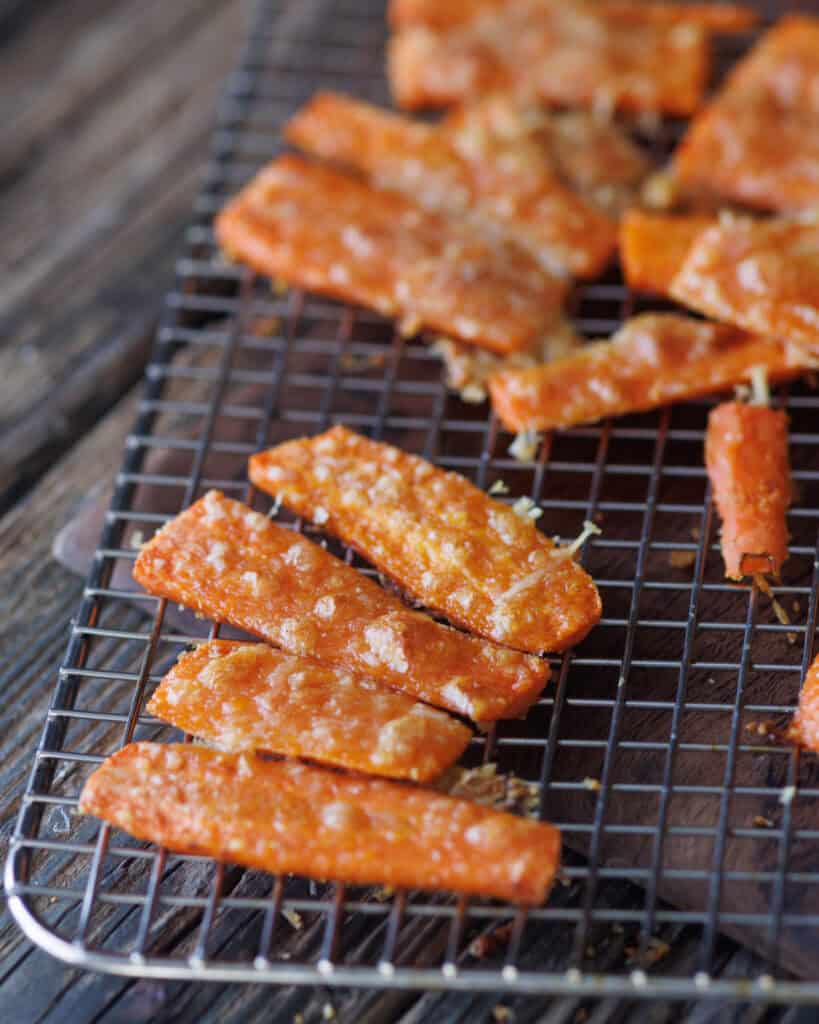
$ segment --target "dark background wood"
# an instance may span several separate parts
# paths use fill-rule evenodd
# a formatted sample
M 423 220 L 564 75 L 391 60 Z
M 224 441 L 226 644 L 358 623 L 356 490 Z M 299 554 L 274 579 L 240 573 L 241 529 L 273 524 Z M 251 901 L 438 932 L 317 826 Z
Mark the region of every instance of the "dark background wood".
M 0 631 L 2 704 L 0 708 L 0 851 L 3 855 L 82 583 L 54 562 L 50 549 L 55 532 L 114 476 L 135 406 L 135 391 L 202 169 L 219 89 L 236 59 L 252 6 L 249 0 L 0 0 L 0 216 L 4 243 L 0 251 L 0 547 Z M 27 943 L 5 912 L 0 918 L 0 1021 L 257 1021 L 321 1020 L 326 1005 L 333 1004 L 339 1021 L 490 1021 L 497 997 L 378 995 L 281 990 L 260 986 L 152 984 L 91 975 L 64 967 Z M 729 1019 L 734 1011 L 721 1007 L 639 1007 L 625 1005 L 590 1008 L 598 1019 Z M 579 1021 L 588 1010 L 574 1001 L 528 1000 L 514 1003 L 519 1020 Z M 745 954 L 729 952 L 729 970 L 742 974 Z M 764 1009 L 744 1019 L 764 1019 Z

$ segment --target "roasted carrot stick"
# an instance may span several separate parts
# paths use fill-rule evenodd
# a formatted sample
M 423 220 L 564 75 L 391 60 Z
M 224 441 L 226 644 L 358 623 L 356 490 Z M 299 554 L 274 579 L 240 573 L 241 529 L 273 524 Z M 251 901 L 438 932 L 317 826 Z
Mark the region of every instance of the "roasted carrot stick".
M 789 738 L 795 743 L 807 749 L 819 751 L 819 656 L 817 656 L 809 668 L 801 688 L 799 696 L 798 709 L 793 718 L 788 734 Z
M 695 117 L 674 156 L 675 177 L 684 191 L 738 202 L 766 210 L 812 209 L 816 206 L 819 167 L 819 18 L 793 14 L 779 19 L 745 58 L 737 63 L 712 101 Z
M 788 556 L 786 514 L 790 499 L 790 474 L 788 454 L 787 417 L 784 411 L 772 409 L 766 405 L 733 401 L 720 404 L 709 415 L 705 446 L 706 465 L 718 510 L 722 520 L 721 544 L 726 576 L 732 579 L 769 573 L 779 578 L 782 563 Z
M 692 24 L 717 33 L 732 33 L 751 28 L 758 20 L 757 13 L 747 6 L 724 3 L 671 3 L 634 0 L 592 0 L 593 8 L 610 19 L 659 24 Z M 435 29 L 449 28 L 469 21 L 486 12 L 507 9 L 513 5 L 514 0 L 447 0 L 446 4 L 438 0 L 391 0 L 389 11 L 390 24 L 397 29 L 420 24 Z M 556 0 L 529 0 L 530 4 L 546 6 Z M 558 0 L 569 6 L 572 0 Z
M 495 105 L 482 105 L 438 125 L 422 123 L 355 99 L 329 92 L 317 94 L 289 123 L 284 131 L 288 141 L 316 156 L 354 168 L 369 176 L 375 184 L 404 193 L 425 208 L 461 216 L 468 214 L 507 236 L 549 270 L 559 268 L 580 276 L 595 276 L 607 265 L 616 247 L 616 227 L 610 219 L 560 181 L 546 140 L 527 127 L 523 113 L 505 104 L 502 124 L 498 124 Z
M 223 250 L 257 270 L 298 286 L 373 308 L 384 315 L 397 317 L 407 334 L 426 327 L 504 353 L 523 348 L 544 333 L 559 317 L 568 283 L 564 275 L 547 272 L 528 252 L 507 240 L 495 238 L 470 222 L 423 210 L 419 205 L 395 192 L 382 190 L 342 172 L 287 155 L 268 165 L 217 217 L 216 233 Z
M 680 269 L 692 244 L 702 231 L 714 223 L 714 218 L 706 215 L 671 215 L 646 213 L 637 209 L 626 211 L 620 223 L 620 255 L 623 273 L 627 284 L 632 288 L 662 295 L 668 295 L 672 280 Z
M 567 551 L 557 547 L 527 518 L 520 518 L 511 508 L 493 500 L 459 474 L 442 471 L 425 460 L 337 426 L 319 436 L 292 441 L 251 457 L 248 474 L 257 487 L 276 495 L 287 506 L 322 524 L 356 549 L 425 604 L 470 631 L 515 648 L 536 652 L 562 650 L 582 639 L 601 616 L 601 602 L 593 582 Z
M 492 403 L 505 427 L 511 431 L 544 430 L 595 421 L 604 417 L 648 410 L 669 402 L 684 400 L 715 392 L 749 379 L 751 368 L 762 366 L 771 380 L 797 376 L 811 364 L 808 358 L 794 346 L 752 335 L 737 328 L 700 321 L 675 314 L 646 314 L 630 319 L 609 341 L 592 344 L 571 357 L 530 369 L 497 373 L 488 381 Z
M 460 633 L 406 607 L 377 584 L 314 543 L 213 490 L 166 525 L 142 548 L 134 567 L 134 578 L 149 592 L 183 604 L 211 618 L 237 626 L 291 652 L 348 668 L 427 702 L 481 720 L 520 716 L 538 696 L 550 675 L 546 662 Z
M 510 92 L 527 99 L 537 99 L 549 105 L 636 112 L 648 110 L 683 116 L 691 114 L 702 100 L 710 65 L 709 37 L 695 25 L 669 27 L 612 20 L 592 5 L 515 3 L 501 9 L 488 10 L 479 18 L 438 31 L 424 26 L 410 26 L 391 37 L 388 53 L 388 70 L 393 97 L 397 105 L 406 109 L 454 107 L 494 92 Z
M 425 781 L 437 777 L 459 757 L 470 741 L 472 731 L 448 715 L 364 677 L 305 658 L 289 655 L 260 643 L 248 644 L 212 640 L 181 656 L 155 692 L 146 707 L 152 714 L 229 752 L 268 752 L 296 756 L 379 775 Z
M 324 880 L 463 891 L 528 904 L 541 904 L 547 895 L 559 863 L 560 835 L 554 827 L 424 789 L 384 780 L 350 775 L 290 761 L 267 761 L 253 755 L 220 753 L 198 745 L 131 743 L 104 762 L 87 780 L 80 799 L 80 812 L 101 818 L 140 839 L 158 843 L 180 853 L 204 855 L 280 874 L 296 873 Z
M 805 347 L 815 355 L 819 353 L 819 220 L 812 214 L 798 219 L 776 218 L 764 221 L 738 217 L 725 218 L 697 236 L 670 287 L 672 297 L 698 311 L 755 332 L 783 338 Z

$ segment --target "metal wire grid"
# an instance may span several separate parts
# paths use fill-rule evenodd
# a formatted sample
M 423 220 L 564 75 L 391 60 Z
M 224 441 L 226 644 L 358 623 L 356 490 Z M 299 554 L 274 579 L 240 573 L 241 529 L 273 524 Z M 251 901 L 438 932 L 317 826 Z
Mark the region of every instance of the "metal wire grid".
M 533 463 L 521 464 L 506 454 L 509 441 L 493 418 L 447 394 L 436 359 L 422 343 L 401 339 L 379 317 L 300 294 L 273 295 L 248 272 L 219 261 L 208 222 L 215 209 L 271 155 L 278 123 L 318 87 L 340 87 L 382 101 L 383 5 L 365 0 L 291 6 L 264 0 L 221 109 L 206 181 L 162 321 L 142 400 L 35 760 L 9 857 L 7 882 L 12 910 L 30 937 L 54 954 L 77 965 L 125 974 L 193 979 L 547 993 L 807 1001 L 819 998 L 819 982 L 788 978 L 783 963 L 815 979 L 818 867 L 811 851 L 819 827 L 810 812 L 819 790 L 814 761 L 766 737 L 764 720 L 791 713 L 812 650 L 817 618 L 819 482 L 813 417 L 819 400 L 806 388 L 787 395 L 799 500 L 791 515 L 792 559 L 779 598 L 795 616 L 791 626 L 777 624 L 759 591 L 723 581 L 701 451 L 706 402 L 551 435 Z M 136 528 L 147 533 L 212 486 L 266 508 L 245 480 L 245 459 L 261 446 L 339 422 L 406 446 L 487 486 L 498 476 L 541 505 L 546 532 L 572 536 L 585 518 L 600 521 L 604 531 L 583 553 L 602 593 L 606 617 L 580 649 L 554 661 L 555 685 L 524 722 L 503 723 L 471 744 L 469 764 L 486 762 L 540 784 L 538 812 L 561 826 L 568 851 L 563 881 L 545 907 L 527 911 L 495 903 L 400 892 L 386 898 L 369 890 L 277 878 L 141 846 L 107 827 L 72 815 L 84 777 L 108 754 L 132 739 L 173 735 L 143 711 L 144 702 L 170 660 L 201 633 L 195 622 L 128 586 Z M 581 331 L 607 334 L 642 305 L 614 276 L 579 289 L 574 311 Z M 750 942 L 763 956 L 758 977 L 739 981 L 713 976 L 720 931 Z M 657 960 L 658 935 L 676 936 L 681 928 L 697 932 L 697 961 L 676 974 Z M 479 958 L 469 940 L 509 921 L 502 949 Z M 174 920 L 185 921 L 184 953 L 163 953 Z M 154 615 L 149 626 L 131 609 L 134 603 Z M 657 137 L 658 151 L 669 145 L 674 130 Z

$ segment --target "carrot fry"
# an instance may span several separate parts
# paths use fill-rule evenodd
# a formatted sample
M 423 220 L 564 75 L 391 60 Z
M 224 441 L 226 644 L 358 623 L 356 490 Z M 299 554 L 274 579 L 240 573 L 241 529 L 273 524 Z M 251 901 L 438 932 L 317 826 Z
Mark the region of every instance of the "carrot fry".
M 315 438 L 292 441 L 251 457 L 248 475 L 258 487 L 275 494 L 289 507 L 325 525 L 422 602 L 468 630 L 508 646 L 533 652 L 562 650 L 582 640 L 601 615 L 600 597 L 591 579 L 566 551 L 556 547 L 532 522 L 490 498 L 459 474 L 444 472 L 424 460 L 337 426 Z
M 732 33 L 752 28 L 758 21 L 758 14 L 747 6 L 725 3 L 670 3 L 641 0 L 598 0 L 589 4 L 597 11 L 612 19 L 659 24 L 692 24 L 716 33 Z M 391 0 L 389 8 L 390 25 L 397 30 L 418 24 L 437 29 L 449 28 L 469 21 L 489 11 L 498 11 L 510 6 L 510 0 L 447 0 L 446 4 L 438 0 Z M 534 0 L 535 4 L 549 5 L 550 0 Z
M 646 314 L 630 319 L 610 340 L 593 344 L 571 357 L 526 370 L 501 372 L 490 378 L 489 389 L 493 405 L 508 431 L 545 430 L 595 421 L 605 417 L 649 410 L 666 403 L 698 397 L 727 388 L 748 379 L 752 367 L 763 366 L 771 380 L 797 376 L 809 366 L 809 359 L 795 347 L 749 334 L 737 328 L 700 321 L 675 314 Z
M 726 576 L 732 579 L 741 579 L 745 576 L 770 573 L 777 578 L 787 554 L 786 512 L 790 501 L 790 474 L 788 456 L 787 415 L 781 410 L 733 401 L 720 404 L 709 415 L 705 446 L 705 460 L 717 507 L 722 520 L 721 544 Z
M 819 222 L 812 214 L 810 219 L 775 219 L 760 221 L 734 217 L 726 218 L 697 236 L 671 286 L 670 293 L 675 299 L 709 316 L 759 333 L 785 338 L 819 356 L 819 283 L 816 272 L 819 261 Z
M 327 880 L 428 889 L 449 889 L 535 905 L 545 900 L 559 864 L 560 834 L 553 826 L 424 789 L 385 780 L 350 775 L 291 761 L 267 761 L 253 755 L 220 753 L 197 745 L 130 743 L 108 759 L 87 780 L 80 799 L 80 809 L 132 834 L 180 853 L 202 855 L 280 874 L 294 873 Z
M 540 693 L 550 674 L 546 662 L 464 635 L 410 609 L 375 583 L 314 543 L 213 490 L 158 531 L 142 549 L 134 566 L 134 578 L 149 592 L 183 604 L 211 618 L 237 626 L 293 653 L 347 668 L 431 703 L 482 721 L 521 715 Z
M 380 190 L 360 180 L 292 155 L 272 162 L 217 216 L 217 238 L 226 252 L 264 273 L 295 285 L 368 306 L 385 315 L 398 317 L 407 334 L 425 326 L 502 353 L 522 348 L 547 330 L 558 317 L 568 284 L 564 276 L 547 272 L 524 250 L 503 239 L 492 238 L 469 223 L 426 211 L 397 193 Z
M 408 27 L 392 37 L 388 52 L 388 69 L 393 98 L 398 106 L 410 109 L 456 106 L 491 92 L 510 92 L 526 99 L 538 99 L 550 105 L 633 112 L 652 111 L 687 116 L 699 107 L 711 65 L 707 35 L 694 25 L 664 26 L 613 21 L 591 6 L 518 2 L 497 10 L 489 10 L 476 20 L 439 31 L 421 25 Z
M 288 655 L 260 643 L 246 644 L 212 640 L 181 656 L 146 705 L 150 713 L 229 752 L 276 752 L 379 775 L 425 782 L 436 777 L 459 757 L 470 741 L 472 731 L 450 716 L 361 676 L 297 656 Z
M 819 656 L 817 656 L 810 666 L 801 687 L 797 711 L 792 720 L 788 736 L 795 744 L 810 750 L 819 751 Z
M 692 243 L 704 229 L 714 223 L 714 218 L 703 215 L 669 215 L 649 214 L 633 208 L 625 213 L 620 226 L 620 255 L 623 272 L 626 282 L 631 288 L 667 296 L 672 280 L 679 270 Z
M 744 60 L 737 64 L 711 103 L 694 119 L 674 158 L 676 178 L 683 189 L 772 210 L 808 209 L 816 206 L 819 175 L 819 19 L 791 14 L 779 20 Z
M 547 146 L 526 125 L 522 112 L 505 105 L 503 126 L 497 124 L 494 107 L 467 111 L 442 125 L 425 124 L 339 94 L 319 92 L 289 123 L 284 134 L 291 143 L 321 158 L 350 166 L 369 176 L 375 185 L 402 192 L 427 209 L 462 216 L 467 213 L 504 234 L 531 254 L 546 270 L 564 270 L 580 276 L 595 276 L 607 265 L 616 247 L 616 228 L 610 219 L 560 181 Z

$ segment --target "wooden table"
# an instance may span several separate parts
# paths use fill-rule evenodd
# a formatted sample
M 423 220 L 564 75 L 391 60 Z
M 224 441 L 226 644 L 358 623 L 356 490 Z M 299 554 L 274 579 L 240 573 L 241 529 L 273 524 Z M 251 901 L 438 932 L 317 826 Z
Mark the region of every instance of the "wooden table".
M 135 393 L 203 164 L 218 91 L 236 59 L 252 6 L 249 0 L 44 0 L 37 4 L 0 0 L 5 114 L 0 123 L 0 209 L 5 243 L 0 251 L 0 303 L 4 328 L 0 335 L 0 561 L 4 575 L 0 637 L 2 641 L 2 852 L 6 843 L 83 583 L 54 562 L 50 548 L 56 531 L 93 495 L 106 487 L 119 463 L 123 439 L 134 417 Z M 27 943 L 5 912 L 0 923 L 0 1020 L 17 1022 L 154 1021 L 278 1021 L 335 1019 L 356 1022 L 489 1021 L 500 1018 L 495 997 L 380 995 L 244 986 L 150 983 L 88 974 L 62 965 Z M 578 1002 L 526 1000 L 514 1002 L 517 1021 L 585 1020 Z M 713 1007 L 654 1007 L 652 1020 L 710 1020 Z M 625 1006 L 597 1007 L 601 1020 L 644 1017 Z M 742 972 L 745 953 L 734 953 L 733 969 Z

